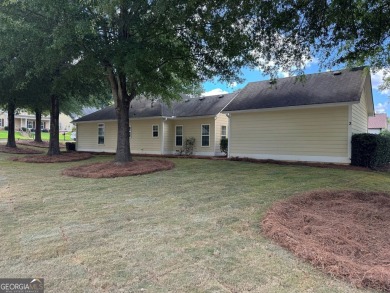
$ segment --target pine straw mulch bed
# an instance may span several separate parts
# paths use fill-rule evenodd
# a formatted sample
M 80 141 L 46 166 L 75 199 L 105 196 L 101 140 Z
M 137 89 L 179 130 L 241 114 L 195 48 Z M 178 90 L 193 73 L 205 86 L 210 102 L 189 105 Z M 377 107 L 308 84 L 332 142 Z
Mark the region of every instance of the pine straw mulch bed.
M 24 148 L 16 147 L 17 148 L 8 147 L 4 145 L 0 145 L 0 152 L 4 153 L 19 154 L 42 154 L 43 152 L 41 151 L 28 148 Z
M 266 236 L 272 239 L 280 245 L 324 271 L 332 275 L 348 281 L 358 287 L 367 287 L 390 292 L 390 194 L 377 192 L 341 191 L 332 191 L 320 190 L 303 194 L 275 204 L 267 213 L 262 223 L 263 230 Z
M 16 142 L 18 143 L 16 144 L 30 146 L 41 148 L 49 148 L 49 143 L 48 141 L 36 142 L 32 140 L 20 140 Z M 66 146 L 62 143 L 60 143 L 60 147 L 64 147 Z
M 64 175 L 76 177 L 87 178 L 109 178 L 131 176 L 146 174 L 159 171 L 168 170 L 172 169 L 175 166 L 173 162 L 166 160 L 136 160 L 131 162 L 123 164 L 118 164 L 114 162 L 96 163 L 85 165 L 72 167 L 64 170 L 62 173 Z
M 36 156 L 28 156 L 11 158 L 12 161 L 24 162 L 29 163 L 53 163 L 68 162 L 85 160 L 90 158 L 93 156 L 89 153 L 67 152 L 63 152 L 59 155 L 55 155 L 51 156 L 46 155 Z

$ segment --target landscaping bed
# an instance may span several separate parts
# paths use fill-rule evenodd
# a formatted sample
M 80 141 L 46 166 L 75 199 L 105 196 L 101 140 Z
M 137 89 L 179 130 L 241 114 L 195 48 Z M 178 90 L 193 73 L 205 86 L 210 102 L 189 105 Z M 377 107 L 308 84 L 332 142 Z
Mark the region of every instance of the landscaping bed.
M 38 142 L 31 140 L 20 140 L 16 142 L 18 143 L 16 144 L 30 146 L 41 148 L 49 148 L 49 142 L 47 141 Z M 61 143 L 60 142 L 60 147 L 65 147 L 65 145 Z
M 73 167 L 67 169 L 62 172 L 63 175 L 86 178 L 109 178 L 131 176 L 146 174 L 155 172 L 159 171 L 168 170 L 174 168 L 174 163 L 170 161 L 166 160 L 138 160 L 123 164 L 120 164 L 113 162 L 96 163 L 85 165 Z
M 299 257 L 308 261 L 325 272 L 348 281 L 359 287 L 367 287 L 390 292 L 390 194 L 377 192 L 343 191 L 333 191 L 321 190 L 302 194 L 277 203 L 267 212 L 262 223 L 264 234 Z
M 28 148 L 24 148 L 16 147 L 17 148 L 8 147 L 4 145 L 0 145 L 0 152 L 4 153 L 19 154 L 42 154 L 42 151 L 32 149 Z
M 33 163 L 53 163 L 64 162 L 79 161 L 88 159 L 92 157 L 93 156 L 89 153 L 68 152 L 64 152 L 59 155 L 50 156 L 46 155 L 38 156 L 28 156 L 13 158 L 11 158 L 11 160 L 20 162 Z

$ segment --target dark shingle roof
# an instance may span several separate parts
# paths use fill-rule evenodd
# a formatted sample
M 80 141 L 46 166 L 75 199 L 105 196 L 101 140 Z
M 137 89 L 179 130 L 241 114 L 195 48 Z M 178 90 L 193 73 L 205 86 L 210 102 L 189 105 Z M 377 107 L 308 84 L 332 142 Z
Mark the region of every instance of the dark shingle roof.
M 177 102 L 172 105 L 173 112 L 173 116 L 180 117 L 208 116 L 216 115 L 222 111 L 233 99 L 238 93 L 231 93 L 233 94 L 216 95 L 203 97 L 182 99 L 184 100 Z
M 253 110 L 258 109 L 285 107 L 308 105 L 349 102 L 359 102 L 364 84 L 367 75 L 362 66 L 361 68 L 349 69 L 338 71 L 313 74 L 309 74 L 305 76 L 303 81 L 299 81 L 296 77 L 291 77 L 278 79 L 276 83 L 272 84 L 268 81 L 253 82 L 248 84 L 225 109 L 225 111 Z
M 143 98 L 133 100 L 131 103 L 131 107 L 129 111 L 130 118 L 162 117 L 188 117 L 218 115 L 232 100 L 236 96 L 236 92 L 232 94 L 218 95 L 205 97 L 191 98 L 184 97 L 182 100 L 174 102 L 169 106 L 159 100 L 154 101 Z M 117 119 L 114 105 L 103 109 L 80 118 L 72 122 L 98 121 L 107 120 L 115 120 Z

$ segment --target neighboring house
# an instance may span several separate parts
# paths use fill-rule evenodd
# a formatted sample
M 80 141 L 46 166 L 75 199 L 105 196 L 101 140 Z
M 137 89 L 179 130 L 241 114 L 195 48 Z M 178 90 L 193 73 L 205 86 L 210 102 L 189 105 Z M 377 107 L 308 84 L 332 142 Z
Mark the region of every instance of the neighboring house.
M 208 156 L 223 155 L 220 151 L 220 139 L 227 136 L 228 117 L 220 112 L 232 101 L 236 94 L 230 94 L 196 98 L 184 98 L 180 101 L 174 102 L 169 106 L 159 101 L 153 101 L 145 99 L 137 99 L 132 101 L 130 111 L 130 145 L 132 153 L 139 154 L 178 154 L 183 147 L 186 138 L 195 137 L 195 143 L 194 154 Z M 117 141 L 117 120 L 115 108 L 111 106 L 73 121 L 77 126 L 77 138 L 76 147 L 78 151 L 105 152 L 115 152 Z
M 276 84 L 265 81 L 249 83 L 222 112 L 229 116 L 229 157 L 246 157 L 258 159 L 264 159 L 342 163 L 350 163 L 351 153 L 351 136 L 355 133 L 366 133 L 368 116 L 372 116 L 374 112 L 371 81 L 369 71 L 362 68 L 356 68 L 339 71 L 306 75 L 303 82 L 297 80 L 293 77 L 278 79 Z
M 35 129 L 36 123 L 35 114 L 31 114 L 25 111 L 15 113 L 15 130 L 18 131 L 24 128 L 27 129 Z M 71 131 L 73 126 L 71 123 L 72 119 L 66 115 L 61 113 L 59 119 L 60 131 Z M 0 128 L 3 128 L 8 125 L 8 115 L 6 111 L 2 111 L 4 112 L 0 112 Z M 46 115 L 42 115 L 41 122 L 41 129 L 50 129 L 50 116 Z
M 383 130 L 388 130 L 388 124 L 387 115 L 386 113 L 376 114 L 372 117 L 369 117 L 368 122 L 368 133 L 377 134 L 378 134 Z

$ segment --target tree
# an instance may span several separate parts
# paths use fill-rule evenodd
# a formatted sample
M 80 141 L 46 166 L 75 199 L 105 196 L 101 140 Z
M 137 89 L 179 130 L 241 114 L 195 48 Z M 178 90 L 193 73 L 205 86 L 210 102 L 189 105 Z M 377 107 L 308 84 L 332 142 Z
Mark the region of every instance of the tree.
M 277 12 L 272 3 L 261 1 L 253 1 L 237 6 L 237 1 L 228 0 L 214 1 L 182 0 L 136 1 L 115 0 L 84 2 L 81 9 L 90 23 L 82 39 L 84 47 L 82 58 L 90 56 L 100 63 L 109 81 L 118 120 L 118 133 L 117 150 L 115 160 L 120 164 L 131 160 L 129 140 L 129 109 L 131 101 L 137 96 L 160 97 L 164 100 L 176 99 L 181 94 L 191 92 L 195 84 L 216 76 L 225 81 L 237 80 L 242 66 L 258 66 L 261 60 L 265 65 L 275 56 L 279 57 L 281 63 L 285 66 L 294 66 L 298 68 L 307 52 L 295 50 L 297 41 L 293 35 L 283 37 L 284 43 L 276 30 L 266 22 L 269 16 Z
M 273 1 L 279 12 L 267 20 L 274 26 L 277 26 L 282 34 L 294 34 L 299 40 L 299 46 L 309 51 L 318 58 L 322 67 L 331 67 L 338 64 L 344 64 L 352 66 L 368 65 L 375 69 L 390 68 L 390 2 L 386 0 L 356 0 L 346 1 L 342 0 L 320 1 L 298 0 Z M 387 87 L 390 81 L 388 79 Z
M 40 90 L 39 95 L 29 96 L 34 100 L 24 105 L 41 106 L 40 100 L 50 98 L 50 137 L 48 155 L 60 155 L 59 138 L 59 122 L 60 102 L 72 99 L 85 102 L 91 101 L 90 96 L 96 93 L 95 98 L 102 94 L 105 99 L 106 95 L 102 89 L 102 77 L 98 70 L 93 70 L 93 64 L 88 62 L 88 58 L 79 59 L 82 46 L 78 41 L 77 27 L 72 25 L 82 24 L 81 14 L 78 9 L 77 2 L 50 1 L 50 2 L 40 0 L 28 1 L 18 0 L 20 1 L 4 1 L 0 7 L 0 17 L 4 22 L 4 27 L 0 31 L 0 47 L 2 52 L 11 56 L 20 63 L 24 62 L 22 67 L 24 71 L 24 80 L 19 80 L 20 86 L 25 88 L 27 83 L 31 91 L 43 83 L 46 94 Z M 8 40 L 5 36 L 10 36 Z

